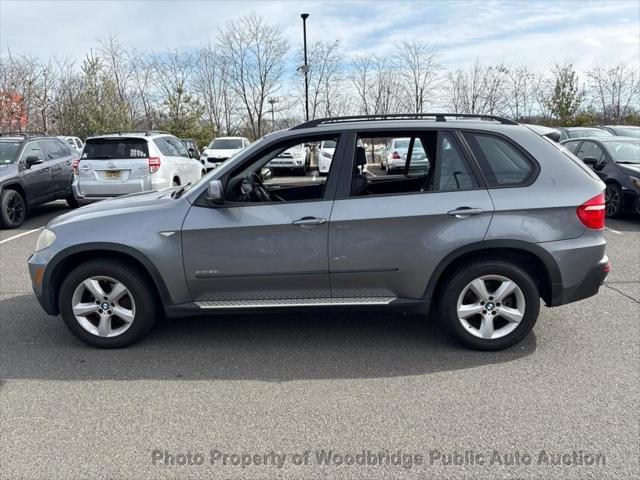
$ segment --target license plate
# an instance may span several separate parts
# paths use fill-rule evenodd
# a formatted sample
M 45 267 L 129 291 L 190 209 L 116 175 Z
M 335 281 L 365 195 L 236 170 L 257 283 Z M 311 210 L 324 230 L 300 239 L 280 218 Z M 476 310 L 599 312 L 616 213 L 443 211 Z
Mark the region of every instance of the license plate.
M 105 177 L 109 179 L 119 179 L 120 177 L 120 173 L 122 173 L 118 170 L 113 170 L 109 171 L 106 171 L 105 173 Z

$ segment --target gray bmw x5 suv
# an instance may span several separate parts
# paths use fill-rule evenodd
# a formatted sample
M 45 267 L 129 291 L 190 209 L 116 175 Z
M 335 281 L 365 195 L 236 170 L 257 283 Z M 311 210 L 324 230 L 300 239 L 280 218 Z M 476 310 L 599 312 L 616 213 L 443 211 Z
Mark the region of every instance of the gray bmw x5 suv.
M 126 346 L 147 332 L 159 316 L 176 317 L 244 310 L 369 306 L 418 310 L 442 321 L 455 337 L 471 348 L 491 350 L 509 347 L 527 336 L 537 320 L 541 298 L 550 308 L 596 295 L 611 266 L 605 254 L 603 182 L 569 152 L 524 126 L 503 118 L 440 114 L 318 119 L 265 137 L 193 185 L 136 194 L 100 202 L 57 217 L 44 229 L 28 262 L 35 293 L 47 314 L 60 315 L 73 334 L 95 347 Z M 262 176 L 266 164 L 293 145 L 308 144 L 313 152 L 327 140 L 336 142 L 328 176 L 310 175 L 293 180 Z M 376 176 L 362 172 L 370 151 L 391 138 L 409 138 L 405 167 L 394 175 Z M 412 168 L 412 159 L 419 159 L 420 168 Z

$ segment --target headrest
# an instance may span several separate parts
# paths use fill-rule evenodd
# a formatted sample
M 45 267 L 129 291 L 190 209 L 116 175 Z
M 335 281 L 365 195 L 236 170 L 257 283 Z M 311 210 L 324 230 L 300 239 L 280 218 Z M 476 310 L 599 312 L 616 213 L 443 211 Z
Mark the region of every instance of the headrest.
M 356 150 L 355 163 L 356 167 L 359 166 L 363 166 L 367 164 L 365 149 L 362 147 L 357 146 Z

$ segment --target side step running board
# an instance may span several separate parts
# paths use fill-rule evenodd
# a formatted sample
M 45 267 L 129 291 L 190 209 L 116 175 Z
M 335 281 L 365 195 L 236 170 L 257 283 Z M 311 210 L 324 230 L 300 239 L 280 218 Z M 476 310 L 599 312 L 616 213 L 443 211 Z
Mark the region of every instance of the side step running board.
M 398 299 L 395 297 L 344 297 L 342 298 L 318 298 L 284 299 L 238 300 L 203 301 L 194 303 L 202 309 L 230 309 L 253 308 L 278 307 L 295 307 L 318 306 L 335 306 L 358 305 L 387 305 Z

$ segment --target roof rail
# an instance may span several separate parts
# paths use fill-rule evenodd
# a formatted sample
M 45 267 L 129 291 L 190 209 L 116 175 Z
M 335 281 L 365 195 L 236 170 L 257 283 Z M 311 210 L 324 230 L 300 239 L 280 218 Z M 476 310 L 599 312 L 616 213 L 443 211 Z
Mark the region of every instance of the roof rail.
M 48 136 L 48 134 L 44 132 L 38 131 L 10 131 L 6 132 L 0 132 L 0 136 L 8 136 L 6 137 L 13 136 L 31 137 L 34 136 Z
M 171 135 L 171 133 L 169 132 L 158 130 L 142 130 L 138 131 L 134 130 L 127 130 L 125 131 L 109 132 L 97 134 L 92 135 L 94 136 L 107 135 L 116 135 L 139 134 L 143 134 L 147 136 L 155 134 L 164 134 Z
M 438 122 L 446 122 L 447 118 L 456 119 L 476 119 L 488 121 L 493 121 L 508 125 L 517 125 L 518 123 L 514 121 L 500 116 L 479 114 L 453 113 L 409 113 L 407 114 L 395 114 L 363 115 L 320 118 L 305 122 L 290 129 L 292 130 L 310 128 L 321 125 L 353 122 L 366 121 L 403 120 L 432 119 Z

